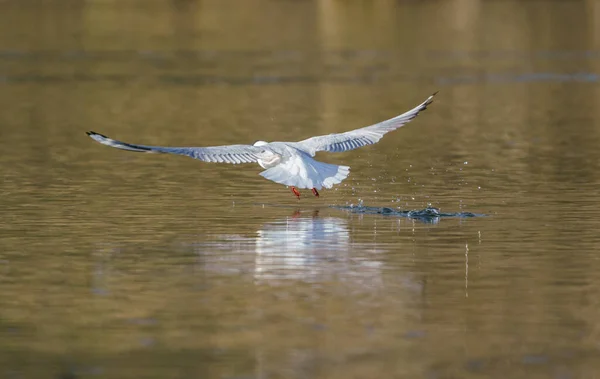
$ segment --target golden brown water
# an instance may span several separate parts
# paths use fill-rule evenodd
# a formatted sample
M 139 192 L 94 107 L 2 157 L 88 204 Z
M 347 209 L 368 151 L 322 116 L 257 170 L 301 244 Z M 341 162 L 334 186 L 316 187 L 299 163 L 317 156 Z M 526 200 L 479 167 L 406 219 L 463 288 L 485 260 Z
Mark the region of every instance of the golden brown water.
M 0 1 L 0 156 L 2 221 L 0 236 L 0 378 L 529 378 L 595 378 L 600 370 L 600 110 L 600 18 L 600 7 L 596 1 L 503 2 L 467 0 L 405 2 L 275 1 Z M 352 166 L 350 179 L 316 199 L 305 190 L 299 203 L 285 187 L 264 180 L 255 166 L 212 165 L 176 156 L 133 154 L 97 145 L 83 134 L 89 129 L 133 143 L 190 146 L 295 139 L 358 128 L 396 115 L 421 102 L 434 90 L 441 90 L 430 110 L 377 145 L 342 154 L 321 154 L 319 160 Z M 353 213 L 329 206 L 366 206 L 421 210 L 429 204 L 446 212 L 474 212 L 487 217 L 421 219 Z

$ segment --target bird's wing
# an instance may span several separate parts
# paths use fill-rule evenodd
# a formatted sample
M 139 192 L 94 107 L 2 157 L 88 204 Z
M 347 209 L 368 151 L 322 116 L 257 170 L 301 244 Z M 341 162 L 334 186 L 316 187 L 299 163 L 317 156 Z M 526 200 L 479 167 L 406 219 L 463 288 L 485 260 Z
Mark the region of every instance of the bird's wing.
M 314 137 L 301 141 L 297 143 L 303 150 L 308 151 L 312 155 L 319 151 L 338 152 L 342 152 L 352 150 L 364 146 L 377 143 L 382 138 L 384 134 L 399 128 L 413 119 L 422 111 L 426 110 L 428 105 L 432 103 L 433 98 L 437 93 L 436 91 L 422 103 L 416 107 L 394 118 L 369 126 L 347 132 Z
M 91 131 L 86 133 L 93 139 L 101 144 L 124 150 L 136 152 L 155 153 L 167 153 L 187 156 L 207 162 L 229 163 L 234 164 L 256 162 L 263 155 L 267 153 L 264 148 L 247 145 L 235 145 L 208 147 L 171 147 L 149 146 L 133 144 L 123 142 L 111 139 L 103 135 Z

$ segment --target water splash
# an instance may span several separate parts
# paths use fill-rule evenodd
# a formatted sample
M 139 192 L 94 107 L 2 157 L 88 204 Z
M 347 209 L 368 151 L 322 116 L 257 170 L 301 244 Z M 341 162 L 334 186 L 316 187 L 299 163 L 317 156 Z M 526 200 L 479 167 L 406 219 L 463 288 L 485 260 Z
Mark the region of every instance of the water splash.
M 443 213 L 437 208 L 430 206 L 420 210 L 401 210 L 388 207 L 378 207 L 366 206 L 361 202 L 357 205 L 343 206 L 331 205 L 330 208 L 337 209 L 359 214 L 376 214 L 395 217 L 403 217 L 415 219 L 428 223 L 438 223 L 440 218 L 464 218 L 481 217 L 486 215 L 467 212 Z

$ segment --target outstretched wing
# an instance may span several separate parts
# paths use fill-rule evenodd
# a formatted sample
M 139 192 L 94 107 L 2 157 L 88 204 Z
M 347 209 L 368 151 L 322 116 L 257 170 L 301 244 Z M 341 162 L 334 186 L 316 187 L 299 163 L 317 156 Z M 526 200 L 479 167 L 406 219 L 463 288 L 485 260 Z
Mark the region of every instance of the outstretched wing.
M 343 133 L 324 135 L 326 136 L 317 136 L 298 142 L 301 148 L 313 155 L 318 151 L 341 152 L 352 150 L 360 147 L 377 143 L 382 138 L 384 134 L 399 128 L 413 119 L 422 111 L 426 110 L 428 105 L 432 103 L 433 98 L 437 93 L 436 91 L 421 104 L 405 113 L 391 119 L 369 126 Z
M 90 137 L 101 144 L 124 150 L 136 152 L 155 153 L 167 153 L 187 156 L 207 162 L 229 163 L 233 164 L 257 162 L 258 158 L 265 153 L 265 149 L 260 147 L 256 147 L 249 145 L 235 145 L 208 147 L 171 147 L 149 146 L 133 144 L 123 142 L 111 139 L 103 135 L 91 131 L 85 133 Z

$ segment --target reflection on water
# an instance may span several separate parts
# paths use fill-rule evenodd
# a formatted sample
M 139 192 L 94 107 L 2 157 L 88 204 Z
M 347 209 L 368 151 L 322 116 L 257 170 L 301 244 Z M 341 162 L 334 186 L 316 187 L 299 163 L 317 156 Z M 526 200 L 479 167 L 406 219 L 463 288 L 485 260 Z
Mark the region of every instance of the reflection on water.
M 335 280 L 361 286 L 365 289 L 377 287 L 381 280 L 379 271 L 382 263 L 374 259 L 365 259 L 365 254 L 374 258 L 385 251 L 371 245 L 352 242 L 348 228 L 346 219 L 334 217 L 321 217 L 318 210 L 304 212 L 297 210 L 293 215 L 279 221 L 265 223 L 256 233 L 256 237 L 244 237 L 236 235 L 210 235 L 211 242 L 196 244 L 194 249 L 200 257 L 203 267 L 208 270 L 225 273 L 239 273 L 239 258 L 245 256 L 254 256 L 254 277 L 257 284 L 266 283 L 274 284 L 283 280 L 303 281 L 309 283 L 327 282 Z M 357 251 L 361 251 L 361 256 L 356 256 Z
M 284 279 L 297 279 L 311 281 L 317 281 L 325 275 L 335 275 L 335 271 L 347 271 L 346 267 L 349 259 L 349 234 L 345 220 L 330 217 L 324 218 L 319 218 L 317 210 L 311 218 L 303 218 L 299 211 L 283 222 L 266 224 L 257 234 L 256 245 L 256 276 L 257 280 Z M 337 267 L 332 270 L 331 263 L 335 262 Z
M 0 378 L 330 378 L 593 378 L 599 371 L 600 311 L 600 207 L 600 91 L 596 85 L 600 71 L 600 2 L 589 0 L 559 1 L 276 1 L 166 0 L 144 1 L 0 1 L 0 194 Z M 300 140 L 310 136 L 350 130 L 392 117 L 439 88 L 438 98 L 426 115 L 372 146 L 342 154 L 323 154 L 324 161 L 353 167 L 349 180 L 315 198 L 296 199 L 286 190 L 257 176 L 258 167 L 213 165 L 177 157 L 125 154 L 95 148 L 83 132 L 91 129 L 136 142 L 164 145 L 216 145 L 271 140 Z

